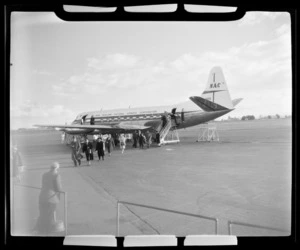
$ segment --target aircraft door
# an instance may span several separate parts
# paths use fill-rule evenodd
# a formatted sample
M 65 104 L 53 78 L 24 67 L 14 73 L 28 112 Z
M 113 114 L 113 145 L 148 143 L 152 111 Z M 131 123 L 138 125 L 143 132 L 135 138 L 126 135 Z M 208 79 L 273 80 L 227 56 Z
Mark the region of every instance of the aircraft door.
M 176 109 L 178 108 L 173 108 L 171 112 L 171 119 L 174 120 L 175 125 L 178 126 L 180 121 L 179 120 L 178 118 L 177 120 L 176 113 Z

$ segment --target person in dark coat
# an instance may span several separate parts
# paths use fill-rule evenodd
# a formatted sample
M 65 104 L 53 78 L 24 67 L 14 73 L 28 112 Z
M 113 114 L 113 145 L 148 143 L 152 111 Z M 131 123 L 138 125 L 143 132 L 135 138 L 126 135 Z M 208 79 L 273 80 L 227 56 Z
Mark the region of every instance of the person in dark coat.
M 105 147 L 104 142 L 101 137 L 99 137 L 96 145 L 96 150 L 98 154 L 99 162 L 102 157 L 102 160 L 104 160 L 104 153 Z
M 133 147 L 136 148 L 137 148 L 138 140 L 138 138 L 139 136 L 137 131 L 136 130 L 133 134 L 133 142 L 134 140 Z
M 89 142 L 88 138 L 86 138 L 86 142 L 83 144 L 82 149 L 83 153 L 87 154 L 86 155 L 86 158 L 89 166 L 90 165 L 91 165 L 92 156 L 93 152 L 93 146 L 91 142 Z
M 43 174 L 42 179 L 42 186 L 41 191 L 39 197 L 39 216 L 34 230 L 40 233 L 44 234 L 48 234 L 55 231 L 56 221 L 56 209 L 57 205 L 60 201 L 60 195 L 62 190 L 61 179 L 60 175 L 58 172 L 59 166 L 59 162 L 52 163 L 49 171 Z
M 159 146 L 160 143 L 160 136 L 159 132 L 156 132 L 156 141 Z
M 117 134 L 113 134 L 113 138 L 115 147 L 117 147 L 120 141 L 119 140 L 119 135 Z
M 139 146 L 142 150 L 144 147 L 144 137 L 142 133 L 141 132 L 140 130 L 139 132 Z

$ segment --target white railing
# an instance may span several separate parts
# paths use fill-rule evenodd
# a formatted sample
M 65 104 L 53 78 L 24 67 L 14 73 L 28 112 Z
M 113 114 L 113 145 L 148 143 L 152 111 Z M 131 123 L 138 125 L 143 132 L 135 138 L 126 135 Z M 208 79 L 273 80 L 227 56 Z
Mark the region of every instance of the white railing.
M 171 120 L 168 120 L 167 123 L 162 129 L 159 134 L 160 134 L 160 140 L 163 141 L 164 141 L 164 139 L 168 133 L 171 127 Z
M 232 233 L 232 226 L 233 224 L 236 225 L 244 226 L 249 227 L 263 229 L 282 232 L 286 232 L 288 231 L 278 228 L 271 227 L 258 225 L 246 223 L 234 221 L 228 221 L 228 231 L 230 236 Z
M 133 202 L 118 201 L 117 204 L 117 229 L 116 236 L 119 236 L 119 214 L 120 204 L 136 206 L 141 207 L 158 210 L 161 211 L 167 212 L 184 215 L 198 218 L 210 220 L 215 222 L 215 233 L 217 236 L 218 230 L 218 219 L 213 217 L 204 216 L 196 214 L 194 214 L 183 212 L 167 209 L 151 206 L 141 204 L 131 203 Z

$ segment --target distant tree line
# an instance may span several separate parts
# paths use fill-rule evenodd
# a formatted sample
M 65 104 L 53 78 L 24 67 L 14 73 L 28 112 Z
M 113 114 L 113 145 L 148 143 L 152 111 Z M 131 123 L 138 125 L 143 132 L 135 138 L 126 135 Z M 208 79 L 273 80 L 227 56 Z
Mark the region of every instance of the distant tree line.
M 241 121 L 248 120 L 254 120 L 256 119 L 254 115 L 245 115 L 247 116 L 237 117 L 230 117 L 229 115 L 227 119 L 223 119 L 220 121 L 226 121 L 226 120 L 230 121 L 234 121 L 243 120 Z M 259 119 L 274 119 L 287 118 L 291 118 L 291 115 L 287 115 L 283 116 L 285 115 L 280 116 L 279 114 L 274 114 L 276 115 L 268 115 L 264 116 L 262 115 L 258 115 L 260 116 L 256 118 Z
M 269 115 L 265 117 L 262 118 L 265 118 L 270 119 L 275 118 L 279 119 L 281 117 L 279 116 L 281 115 L 277 114 L 274 116 Z
M 245 116 L 242 116 L 241 120 L 255 120 L 255 116 L 253 115 L 249 115 Z

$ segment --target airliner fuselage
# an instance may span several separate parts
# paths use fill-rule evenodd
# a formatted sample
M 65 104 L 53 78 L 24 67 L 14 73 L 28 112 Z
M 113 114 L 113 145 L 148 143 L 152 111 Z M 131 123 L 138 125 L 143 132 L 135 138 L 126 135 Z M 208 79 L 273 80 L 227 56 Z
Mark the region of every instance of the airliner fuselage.
M 171 115 L 173 124 L 172 128 L 180 129 L 198 125 L 199 124 L 204 123 L 217 118 L 231 111 L 230 109 L 207 112 L 198 109 L 200 108 L 190 101 L 188 102 L 171 106 L 164 106 L 123 109 L 119 109 L 103 111 L 95 111 L 80 113 L 71 125 L 80 125 L 83 127 L 87 125 L 95 126 L 100 125 L 105 126 L 113 126 L 123 128 L 137 126 L 136 131 L 143 127 L 147 128 L 150 130 L 157 130 L 161 123 L 163 115 Z M 85 132 L 91 134 L 101 133 L 101 130 L 94 130 L 91 128 L 76 129 L 70 128 L 65 131 L 72 134 Z M 91 125 L 91 117 L 94 117 L 94 124 Z
M 63 131 L 69 134 L 102 134 L 125 133 L 131 133 L 137 130 L 143 131 L 148 130 L 153 132 L 162 130 L 162 120 L 165 116 L 171 118 L 168 126 L 168 130 L 185 128 L 193 126 L 213 120 L 233 110 L 236 105 L 242 100 L 240 99 L 231 100 L 224 77 L 223 73 L 220 67 L 215 67 L 210 70 L 208 81 L 205 89 L 201 96 L 191 96 L 189 101 L 171 106 L 159 106 L 136 108 L 105 110 L 87 112 L 83 112 L 78 115 L 71 125 L 35 125 L 41 127 L 48 127 Z

